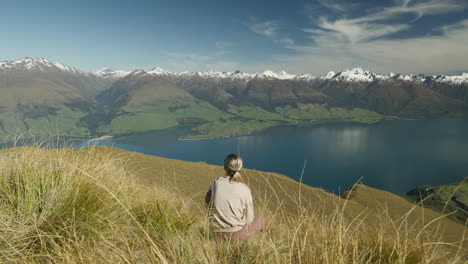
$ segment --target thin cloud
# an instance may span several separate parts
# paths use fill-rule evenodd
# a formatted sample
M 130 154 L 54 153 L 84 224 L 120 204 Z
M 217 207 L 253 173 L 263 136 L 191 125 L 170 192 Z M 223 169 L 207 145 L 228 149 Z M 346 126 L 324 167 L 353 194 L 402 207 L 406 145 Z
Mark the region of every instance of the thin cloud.
M 338 12 L 342 12 L 346 11 L 347 7 L 346 9 L 347 4 L 342 2 L 340 2 L 333 0 L 319 0 L 318 3 L 324 7 L 331 10 L 331 11 Z
M 316 39 L 321 38 L 335 41 L 357 43 L 367 41 L 384 36 L 404 30 L 409 28 L 409 25 L 401 24 L 388 25 L 372 23 L 356 23 L 353 21 L 344 19 L 331 22 L 324 18 L 322 18 L 320 22 L 320 28 L 326 30 L 310 30 L 306 29 L 303 31 L 312 33 Z
M 202 62 L 211 60 L 214 58 L 211 56 L 202 55 L 195 53 L 181 53 L 173 52 L 169 52 L 165 54 L 172 59 L 184 60 L 189 61 L 197 61 Z
M 216 42 L 215 43 L 216 51 L 215 55 L 219 57 L 230 53 L 232 51 L 228 50 L 233 46 L 233 43 L 224 41 L 218 41 Z
M 358 66 L 364 67 L 377 72 L 384 73 L 394 72 L 405 73 L 424 73 L 428 74 L 459 71 L 466 70 L 466 61 L 468 61 L 468 19 L 456 23 L 433 29 L 440 34 L 406 39 L 381 39 L 358 44 L 331 41 L 333 39 L 322 39 L 320 45 L 290 47 L 301 54 L 297 56 L 278 56 L 272 63 L 280 65 L 297 73 L 305 72 L 315 74 L 323 74 L 330 70 L 338 71 L 347 68 Z
M 268 21 L 258 22 L 253 17 L 249 23 L 245 23 L 250 30 L 255 33 L 259 35 L 267 37 L 273 41 L 274 43 L 278 43 L 286 46 L 295 44 L 295 41 L 286 35 L 281 33 L 280 30 L 282 27 L 284 30 L 284 25 L 282 25 L 276 21 Z
M 284 37 L 284 38 L 274 40 L 275 43 L 279 43 L 287 45 L 294 45 L 295 43 L 293 39 L 292 41 L 292 39 L 288 37 Z
M 384 8 L 369 15 L 350 19 L 345 18 L 341 19 L 331 20 L 325 16 L 319 19 L 317 27 L 323 30 L 311 29 L 306 29 L 303 31 L 312 33 L 314 39 L 323 38 L 331 38 L 337 41 L 347 41 L 353 43 L 365 42 L 405 30 L 410 28 L 410 20 L 406 24 L 398 23 L 385 23 L 383 22 L 392 19 L 396 19 L 405 14 L 411 14 L 415 15 L 413 21 L 419 19 L 425 15 L 429 15 L 444 14 L 463 10 L 464 5 L 454 0 L 449 0 L 442 2 L 437 0 L 421 1 L 414 3 L 416 1 L 407 0 L 403 1 L 399 1 L 399 4 L 391 7 Z
M 166 53 L 168 60 L 162 64 L 170 70 L 181 71 L 208 71 L 212 70 L 223 71 L 233 71 L 231 70 L 239 68 L 240 62 L 224 60 L 221 57 L 229 51 L 224 50 L 233 45 L 229 42 L 222 42 L 220 41 L 215 43 L 215 47 L 219 50 L 212 55 L 212 56 L 195 53 L 182 53 L 172 52 Z
M 459 11 L 463 11 L 466 4 L 457 0 L 447 0 L 443 1 L 437 0 L 425 0 L 419 1 L 404 0 L 400 1 L 400 5 L 392 6 L 394 7 L 385 8 L 374 16 L 370 16 L 371 19 L 377 19 L 375 20 L 390 18 L 396 15 L 407 14 L 413 14 L 417 16 L 416 19 L 420 19 L 425 15 L 429 15 L 444 14 Z
M 277 33 L 278 27 L 277 23 L 273 21 L 263 21 L 265 22 L 256 23 L 252 23 L 248 24 L 248 28 L 253 32 L 260 35 L 270 37 L 275 37 Z
M 234 43 L 223 41 L 218 41 L 214 43 L 216 44 L 215 45 L 217 49 L 225 49 L 230 48 L 233 44 Z

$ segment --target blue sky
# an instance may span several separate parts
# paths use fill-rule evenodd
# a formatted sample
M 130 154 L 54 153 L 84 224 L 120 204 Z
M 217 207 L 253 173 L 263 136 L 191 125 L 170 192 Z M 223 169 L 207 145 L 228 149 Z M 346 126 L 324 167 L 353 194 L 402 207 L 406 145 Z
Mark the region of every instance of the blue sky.
M 25 56 L 43 57 L 85 70 L 94 70 L 104 67 L 119 69 L 147 68 L 158 66 L 174 71 L 232 71 L 238 69 L 245 72 L 258 72 L 268 69 L 299 73 L 322 74 L 332 70 L 337 71 L 357 66 L 381 73 L 458 73 L 468 71 L 468 0 L 387 0 L 365 1 L 322 0 L 272 1 L 231 1 L 155 1 L 83 0 L 77 1 L 37 0 L 0 0 L 0 60 L 14 60 Z

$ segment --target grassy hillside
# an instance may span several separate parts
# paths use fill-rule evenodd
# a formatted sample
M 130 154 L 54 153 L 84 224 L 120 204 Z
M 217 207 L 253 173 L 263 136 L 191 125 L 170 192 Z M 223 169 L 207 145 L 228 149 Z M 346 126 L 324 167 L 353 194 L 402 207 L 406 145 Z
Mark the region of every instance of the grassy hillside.
M 0 262 L 7 263 L 334 263 L 465 263 L 468 245 L 463 235 L 467 227 L 451 221 L 433 211 L 416 206 L 392 194 L 363 186 L 356 187 L 342 198 L 319 189 L 302 185 L 282 175 L 243 169 L 243 175 L 254 195 L 256 215 L 266 216 L 270 221 L 269 230 L 246 243 L 234 244 L 215 242 L 210 233 L 203 204 L 203 196 L 211 181 L 222 174 L 222 168 L 199 162 L 186 162 L 144 155 L 107 147 L 90 147 L 79 149 L 45 149 L 26 147 L 0 151 Z
M 467 223 L 468 217 L 468 178 L 461 182 L 454 184 L 434 186 L 424 185 L 419 186 L 407 193 L 407 199 L 416 203 L 421 203 L 426 207 L 431 208 L 439 212 L 447 214 L 449 218 L 462 224 Z
M 171 82 L 160 76 L 148 75 L 141 71 L 137 71 L 117 81 L 107 90 L 97 96 L 97 100 L 107 107 L 108 115 L 103 115 L 105 122 L 95 129 L 98 134 L 108 134 L 117 135 L 166 129 L 179 126 L 190 125 L 194 126 L 191 135 L 186 135 L 186 138 L 211 138 L 241 135 L 264 129 L 278 124 L 293 123 L 314 120 L 339 119 L 347 119 L 358 122 L 372 122 L 382 119 L 381 115 L 372 111 L 356 108 L 347 108 L 331 107 L 321 104 L 298 104 L 292 103 L 299 98 L 292 91 L 281 91 L 281 85 L 286 85 L 292 89 L 291 82 L 271 82 L 261 89 L 249 89 L 249 93 L 261 101 L 265 101 L 264 97 L 281 98 L 285 93 L 290 100 L 279 100 L 285 105 L 274 108 L 273 104 L 264 104 L 264 107 L 248 100 L 240 95 L 234 96 L 223 90 L 223 85 L 228 85 L 232 91 L 231 84 L 211 82 L 195 77 L 189 81 L 180 83 Z M 316 99 L 317 93 L 306 93 Z M 306 90 L 297 88 L 303 92 Z
M 356 122 L 374 122 L 382 119 L 382 115 L 372 111 L 364 109 L 358 108 L 351 108 L 329 107 L 325 105 L 317 104 L 297 104 L 295 107 L 290 105 L 280 107 L 276 107 L 276 111 L 284 116 L 295 119 L 302 120 L 321 120 L 344 119 L 349 119 Z
M 161 102 L 149 105 L 133 106 L 129 106 L 122 108 L 115 118 L 111 120 L 109 124 L 99 127 L 97 131 L 104 134 L 124 134 L 149 131 L 154 130 L 161 130 L 182 125 L 191 125 L 216 121 L 220 119 L 229 118 L 230 115 L 205 102 L 186 100 L 174 102 Z
M 33 137 L 44 137 L 62 135 L 60 136 L 75 137 L 87 137 L 89 132 L 85 125 L 81 122 L 81 118 L 85 116 L 86 112 L 76 109 L 72 109 L 66 105 L 62 104 L 49 106 L 43 105 L 28 105 L 13 109 L 6 109 L 0 112 L 0 138 L 3 139 L 8 136 L 13 135 L 19 135 L 24 133 L 28 136 Z
M 233 119 L 229 120 L 212 122 L 198 126 L 192 130 L 196 134 L 191 136 L 185 137 L 187 139 L 214 138 L 234 136 L 249 134 L 253 132 L 262 130 L 279 124 L 279 122 L 271 121 L 249 120 L 244 120 Z

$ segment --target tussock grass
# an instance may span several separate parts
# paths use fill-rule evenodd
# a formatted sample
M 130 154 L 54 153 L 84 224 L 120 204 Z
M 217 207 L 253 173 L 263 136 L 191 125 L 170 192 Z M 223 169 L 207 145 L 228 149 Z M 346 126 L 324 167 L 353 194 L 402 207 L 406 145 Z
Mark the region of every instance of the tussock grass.
M 270 222 L 269 231 L 243 243 L 217 243 L 210 232 L 205 209 L 197 207 L 195 202 L 176 194 L 169 189 L 137 182 L 132 172 L 125 169 L 125 160 L 92 146 L 80 149 L 47 149 L 35 147 L 23 147 L 0 151 L 0 263 L 328 263 L 332 264 L 347 263 L 466 263 L 467 251 L 461 247 L 462 243 L 443 243 L 438 232 L 427 232 L 428 228 L 416 226 L 404 218 L 397 220 L 392 219 L 384 209 L 376 215 L 365 211 L 353 217 L 348 216 L 345 198 L 328 213 L 317 211 L 301 200 L 300 190 L 291 196 L 298 201 L 295 205 L 297 214 L 285 213 L 284 205 L 272 186 L 269 196 L 256 201 L 257 215 L 266 216 Z M 277 204 L 274 210 L 266 204 L 273 198 Z

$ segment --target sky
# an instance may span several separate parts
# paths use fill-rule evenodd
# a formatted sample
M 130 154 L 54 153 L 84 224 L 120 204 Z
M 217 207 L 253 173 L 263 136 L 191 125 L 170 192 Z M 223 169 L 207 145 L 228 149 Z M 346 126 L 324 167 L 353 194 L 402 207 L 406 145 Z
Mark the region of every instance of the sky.
M 0 60 L 14 60 L 24 57 L 42 57 L 87 71 L 107 67 L 118 70 L 149 69 L 156 66 L 172 71 L 230 71 L 239 70 L 250 73 L 272 70 L 297 74 L 306 73 L 314 75 L 356 67 L 361 67 L 378 73 L 457 74 L 468 71 L 468 0 L 375 0 L 371 1 L 317 0 L 291 0 L 287 1 L 267 0 L 212 0 L 185 1 L 177 0 L 156 1 L 144 0 L 123 1 L 117 0 L 28 0 L 0 0 Z

